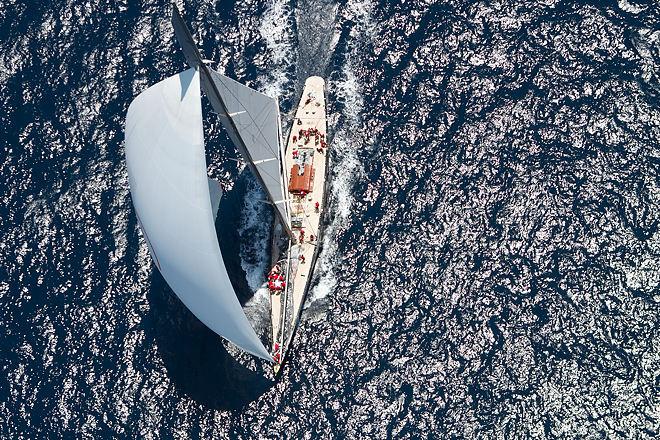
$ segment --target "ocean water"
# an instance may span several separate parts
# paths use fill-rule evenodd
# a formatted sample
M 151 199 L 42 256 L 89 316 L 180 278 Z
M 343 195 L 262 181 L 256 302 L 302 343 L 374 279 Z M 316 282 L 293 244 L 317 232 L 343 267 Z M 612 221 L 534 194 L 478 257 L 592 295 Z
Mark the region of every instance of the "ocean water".
M 181 70 L 185 63 L 172 34 L 169 2 L 91 1 L 34 2 L 3 0 L 0 11 L 0 438 L 653 438 L 660 433 L 660 9 L 655 1 L 623 0 L 602 2 L 530 1 L 223 0 L 179 3 L 205 58 L 214 59 L 219 70 L 281 99 L 284 123 L 288 123 L 306 77 L 315 73 L 328 79 L 333 160 L 331 214 L 317 275 L 289 361 L 277 384 L 262 374 L 266 366 L 233 348 L 200 324 L 173 295 L 151 262 L 132 208 L 123 151 L 123 122 L 130 100 L 146 87 Z M 258 284 L 267 264 L 268 227 L 273 216 L 258 203 L 259 191 L 248 172 L 231 159 L 237 155 L 212 113 L 205 121 L 210 175 L 226 186 L 219 237 L 241 299 L 254 326 L 265 333 L 267 297 Z

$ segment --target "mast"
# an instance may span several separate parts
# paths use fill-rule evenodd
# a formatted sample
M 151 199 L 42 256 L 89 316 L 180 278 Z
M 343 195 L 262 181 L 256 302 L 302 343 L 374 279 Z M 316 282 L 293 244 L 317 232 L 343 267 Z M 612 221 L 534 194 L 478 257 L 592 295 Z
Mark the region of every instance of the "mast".
M 223 125 L 230 127 L 227 131 L 234 144 L 246 161 L 251 171 L 265 191 L 270 203 L 273 207 L 278 219 L 292 242 L 296 242 L 295 236 L 290 228 L 288 219 L 286 217 L 287 210 L 281 211 L 276 204 L 288 202 L 284 200 L 274 200 L 263 177 L 259 171 L 246 144 L 229 112 L 214 80 L 213 74 L 219 75 L 212 71 L 205 65 L 191 34 L 182 17 L 177 7 L 173 4 L 172 22 L 175 34 L 184 54 L 187 64 L 192 68 L 197 69 L 200 73 L 201 86 L 214 109 L 220 117 Z M 285 174 L 282 168 L 282 141 L 278 124 L 278 148 L 276 153 L 278 157 L 280 178 Z M 283 186 L 282 196 L 285 200 L 288 196 Z

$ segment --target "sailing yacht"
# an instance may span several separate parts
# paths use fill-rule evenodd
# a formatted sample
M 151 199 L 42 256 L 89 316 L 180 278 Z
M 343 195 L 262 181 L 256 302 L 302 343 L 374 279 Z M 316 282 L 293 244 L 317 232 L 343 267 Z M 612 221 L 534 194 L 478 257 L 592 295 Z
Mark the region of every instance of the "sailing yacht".
M 311 286 L 314 267 L 321 243 L 328 171 L 327 128 L 324 79 L 317 77 L 308 77 L 285 145 L 282 138 L 278 99 L 263 94 L 217 72 L 205 64 L 190 33 L 177 8 L 173 5 L 172 26 L 189 68 L 146 89 L 131 102 L 126 116 L 125 137 L 126 159 L 131 195 L 137 218 L 153 261 L 167 283 L 190 311 L 209 328 L 244 351 L 274 364 L 275 374 L 279 371 L 292 342 L 306 296 Z M 237 298 L 221 254 L 215 226 L 222 223 L 217 214 L 222 192 L 220 184 L 208 177 L 202 119 L 202 90 L 209 101 L 236 148 L 262 187 L 275 214 L 273 233 L 273 267 L 265 281 L 270 296 L 271 310 L 271 346 L 268 350 L 250 324 Z

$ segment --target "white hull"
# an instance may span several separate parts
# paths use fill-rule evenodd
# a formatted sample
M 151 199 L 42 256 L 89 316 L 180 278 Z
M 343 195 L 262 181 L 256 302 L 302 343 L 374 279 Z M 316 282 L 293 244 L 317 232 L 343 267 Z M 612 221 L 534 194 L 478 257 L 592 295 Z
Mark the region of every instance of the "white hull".
M 289 260 L 285 292 L 271 293 L 271 316 L 273 344 L 272 352 L 280 362 L 274 366 L 276 373 L 284 360 L 294 334 L 311 281 L 323 230 L 323 219 L 326 197 L 326 182 L 328 165 L 327 130 L 325 83 L 321 77 L 311 77 L 306 80 L 304 89 L 286 145 L 284 164 L 286 183 L 291 182 L 292 169 L 303 156 L 312 161 L 313 177 L 308 187 L 309 193 L 305 196 L 291 194 L 290 210 L 292 220 L 290 227 L 299 239 L 301 230 L 304 231 L 304 239 L 291 246 L 285 254 L 276 259 Z

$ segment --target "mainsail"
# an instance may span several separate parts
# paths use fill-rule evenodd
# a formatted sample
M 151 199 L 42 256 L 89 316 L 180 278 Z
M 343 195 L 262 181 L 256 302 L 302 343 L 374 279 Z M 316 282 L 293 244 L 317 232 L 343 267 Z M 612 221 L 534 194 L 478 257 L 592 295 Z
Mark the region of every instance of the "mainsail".
M 207 67 L 203 62 L 189 30 L 183 21 L 177 8 L 173 7 L 172 21 L 175 34 L 190 67 L 198 68 L 200 72 L 201 86 L 235 146 L 244 158 L 255 176 L 260 182 L 281 223 L 291 238 L 296 240 L 290 229 L 286 187 L 283 178 L 285 174 L 282 163 L 283 152 L 281 142 L 279 107 L 277 100 L 241 84 Z
M 277 100 L 250 88 L 213 70 L 209 69 L 212 80 L 223 101 L 227 113 L 219 113 L 220 119 L 235 145 L 241 152 L 243 144 L 247 151 L 243 153 L 254 166 L 258 175 L 261 179 L 270 199 L 287 225 L 289 222 L 288 203 L 286 203 L 286 193 L 283 178 L 281 143 L 279 108 Z
M 199 70 L 192 68 L 155 84 L 139 95 L 130 105 L 126 120 L 126 158 L 133 204 L 153 259 L 168 284 L 194 315 L 215 332 L 253 355 L 272 361 L 271 357 L 250 325 L 238 301 L 228 276 L 219 247 L 214 222 L 217 194 L 208 180 L 203 135 Z

